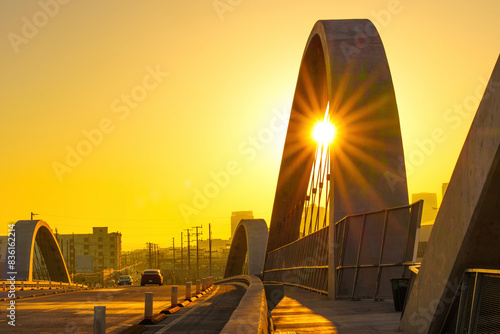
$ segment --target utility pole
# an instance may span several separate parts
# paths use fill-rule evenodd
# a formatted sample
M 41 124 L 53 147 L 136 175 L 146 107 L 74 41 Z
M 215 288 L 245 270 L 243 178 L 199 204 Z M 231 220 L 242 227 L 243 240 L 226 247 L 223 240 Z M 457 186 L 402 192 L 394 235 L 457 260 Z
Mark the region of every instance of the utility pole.
M 149 268 L 152 268 L 152 253 L 151 255 L 152 249 L 151 250 L 152 246 L 152 243 L 149 242 L 147 243 L 148 247 L 149 257 L 148 255 Z
M 183 266 L 183 233 L 181 230 L 181 273 L 182 273 L 184 269 Z
M 69 268 L 72 275 L 73 275 L 76 273 L 76 269 L 75 250 L 75 241 L 74 232 L 72 238 L 72 239 L 69 240 L 69 246 L 70 244 L 69 251 L 69 262 L 70 268 Z
M 202 226 L 194 226 L 196 227 L 191 227 L 196 229 L 196 256 L 197 260 L 196 275 L 196 279 L 200 278 L 199 277 L 199 247 L 198 236 L 203 233 L 202 232 L 198 232 L 198 228 L 202 228 Z
M 176 284 L 175 279 L 175 239 L 174 237 L 172 238 L 173 242 L 172 240 L 173 248 L 173 284 Z
M 190 258 L 190 229 L 186 229 L 187 233 L 188 247 L 188 252 L 187 256 L 188 264 L 188 277 L 190 281 L 191 279 L 191 275 Z
M 157 254 L 157 269 L 160 269 L 160 249 L 158 244 L 156 244 Z
M 31 212 L 31 220 L 33 220 L 33 217 L 37 215 L 38 215 L 38 214 Z
M 209 276 L 212 276 L 212 248 L 211 231 L 211 225 L 209 222 Z

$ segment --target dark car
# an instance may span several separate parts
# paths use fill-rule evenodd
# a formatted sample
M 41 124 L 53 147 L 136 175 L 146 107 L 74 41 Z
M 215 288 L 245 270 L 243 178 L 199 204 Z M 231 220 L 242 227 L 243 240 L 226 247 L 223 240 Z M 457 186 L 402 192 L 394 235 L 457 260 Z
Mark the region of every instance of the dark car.
M 118 285 L 131 285 L 133 284 L 133 280 L 131 276 L 129 275 L 123 275 L 119 277 L 118 281 Z
M 163 285 L 163 276 L 160 271 L 159 269 L 148 269 L 143 272 L 143 273 L 141 277 L 141 286 L 143 286 L 146 284 L 154 284 Z

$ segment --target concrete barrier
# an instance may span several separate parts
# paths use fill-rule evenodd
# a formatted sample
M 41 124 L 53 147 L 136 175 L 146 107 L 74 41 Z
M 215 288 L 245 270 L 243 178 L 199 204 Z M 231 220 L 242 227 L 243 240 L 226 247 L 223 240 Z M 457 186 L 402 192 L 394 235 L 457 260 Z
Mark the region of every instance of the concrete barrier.
M 153 316 L 153 293 L 149 292 L 146 292 L 145 295 L 145 303 L 144 320 L 151 320 Z
M 178 302 L 178 287 L 176 286 L 172 286 L 171 289 L 171 306 L 173 307 L 177 306 Z
M 229 320 L 220 333 L 226 334 L 239 333 L 245 333 L 266 334 L 271 333 L 270 326 L 268 309 L 264 287 L 260 279 L 256 276 L 241 275 L 228 278 L 217 282 L 219 284 L 223 283 L 238 282 L 243 283 L 248 286 L 247 290 L 236 309 L 232 314 Z
M 201 282 L 202 281 L 198 280 L 196 282 L 196 294 L 200 294 L 201 292 Z
M 106 332 L 106 306 L 94 306 L 94 314 L 93 333 L 96 334 L 105 334 Z

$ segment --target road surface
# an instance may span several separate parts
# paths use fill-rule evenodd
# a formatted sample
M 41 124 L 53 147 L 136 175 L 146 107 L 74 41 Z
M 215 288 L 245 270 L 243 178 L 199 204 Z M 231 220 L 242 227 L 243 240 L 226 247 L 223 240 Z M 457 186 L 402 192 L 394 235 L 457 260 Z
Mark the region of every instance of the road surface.
M 107 333 L 119 333 L 128 326 L 138 323 L 143 319 L 145 292 L 154 292 L 154 314 L 170 306 L 170 298 L 171 286 L 158 286 L 148 285 L 143 287 L 137 286 L 116 287 L 82 291 L 29 298 L 17 299 L 15 305 L 15 327 L 8 325 L 7 310 L 9 300 L 0 301 L 0 333 L 25 333 L 54 334 L 67 333 L 76 334 L 93 333 L 93 306 L 106 306 L 106 323 Z M 183 299 L 185 295 L 185 286 L 178 286 L 178 293 L 179 299 Z

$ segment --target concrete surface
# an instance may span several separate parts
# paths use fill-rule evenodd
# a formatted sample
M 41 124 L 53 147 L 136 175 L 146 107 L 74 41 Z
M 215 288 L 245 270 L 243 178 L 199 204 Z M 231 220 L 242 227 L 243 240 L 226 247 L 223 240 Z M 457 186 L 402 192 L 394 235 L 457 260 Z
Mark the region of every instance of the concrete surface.
M 311 31 L 301 62 L 283 153 L 270 225 L 267 253 L 298 239 L 301 218 L 316 145 L 309 139 L 313 126 L 318 119 L 322 119 L 328 104 L 331 119 L 338 129 L 337 138 L 331 148 L 331 167 L 333 171 L 331 185 L 331 213 L 330 222 L 339 220 L 348 215 L 394 207 L 408 205 L 407 186 L 403 158 L 403 150 L 397 106 L 390 71 L 382 42 L 375 27 L 369 20 L 354 19 L 350 20 L 322 20 L 317 22 Z
M 399 321 L 401 313 L 395 311 L 392 299 L 377 302 L 370 300 L 353 301 L 349 300 L 331 300 L 326 296 L 317 294 L 300 288 L 285 286 L 285 296 L 272 312 L 272 320 L 275 327 L 275 334 L 284 333 L 292 334 L 297 333 L 325 333 L 360 334 L 381 333 L 385 334 L 398 333 Z
M 500 269 L 500 208 L 499 204 L 500 188 L 500 59 L 498 59 L 456 165 L 436 219 L 418 275 L 413 285 L 401 324 L 401 328 L 408 333 L 438 333 L 443 323 L 465 269 L 472 268 Z
M 231 316 L 230 319 L 221 332 L 222 334 L 243 333 L 265 334 L 269 333 L 268 315 L 268 311 L 264 287 L 260 279 L 255 276 L 246 276 L 249 282 L 249 286 L 238 307 Z
M 254 275 L 258 275 L 262 273 L 264 264 L 265 254 L 268 234 L 267 223 L 262 219 L 245 219 L 240 221 L 236 228 L 233 236 L 225 270 L 225 278 L 243 274 Z M 244 268 L 245 263 L 247 263 L 248 268 Z
M 6 260 L 5 264 L 5 268 L 3 268 L 4 279 L 10 279 L 14 276 L 14 280 L 21 281 L 33 281 L 33 270 L 35 239 L 37 240 L 41 256 L 45 261 L 50 280 L 69 283 L 70 279 L 69 274 L 60 249 L 53 233 L 51 229 L 47 223 L 41 220 L 22 220 L 15 223 L 15 263 L 11 268 Z
M 0 301 L 1 316 L 0 321 L 0 333 L 92 333 L 94 313 L 93 306 L 106 306 L 106 323 L 107 333 L 119 333 L 128 326 L 139 323 L 144 318 L 144 298 L 145 292 L 154 292 L 154 314 L 158 313 L 163 309 L 170 306 L 170 298 L 171 286 L 148 285 L 144 287 L 138 286 L 130 286 L 84 290 L 67 293 L 62 292 L 66 290 L 56 290 L 54 295 L 52 290 L 43 290 L 50 294 L 44 296 L 40 295 L 34 298 L 26 297 L 16 299 L 15 308 L 16 325 L 15 329 L 7 324 L 6 309 L 11 300 Z M 185 293 L 184 287 L 179 285 L 179 294 Z

